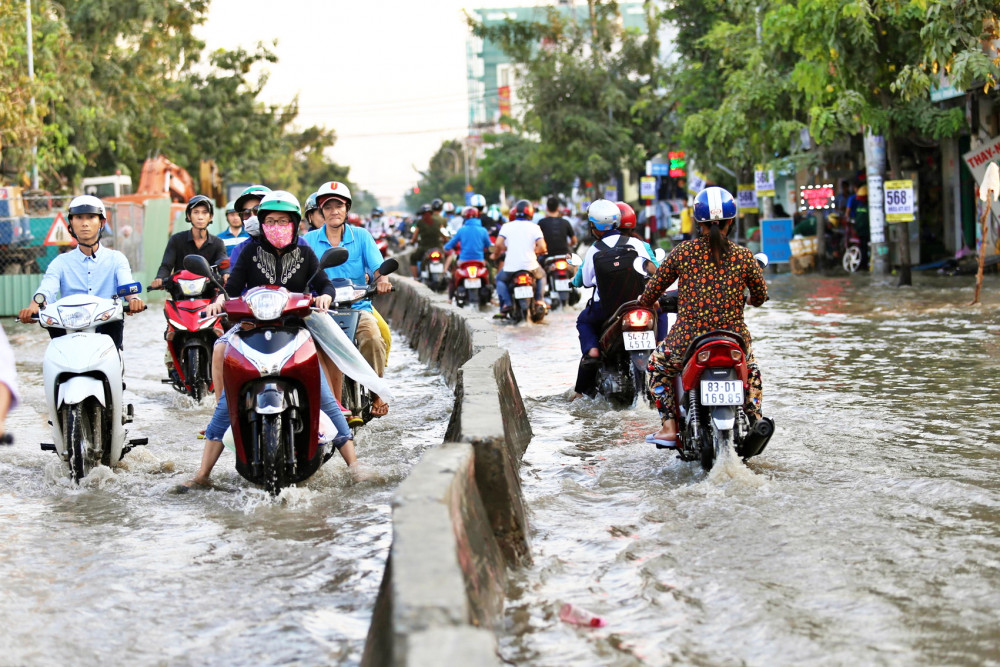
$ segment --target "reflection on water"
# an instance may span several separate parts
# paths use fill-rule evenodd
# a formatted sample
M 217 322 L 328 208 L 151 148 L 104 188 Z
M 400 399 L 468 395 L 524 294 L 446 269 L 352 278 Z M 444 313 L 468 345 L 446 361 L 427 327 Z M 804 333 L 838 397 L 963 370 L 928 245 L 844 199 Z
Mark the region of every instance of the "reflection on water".
M 599 399 L 566 403 L 579 355 L 573 313 L 556 313 L 539 326 L 500 327 L 501 343 L 509 347 L 535 433 L 521 471 L 533 533 L 534 567 L 513 574 L 500 652 L 518 665 L 749 664 L 985 664 L 1000 660 L 1000 560 L 1000 482 L 996 472 L 1000 449 L 996 408 L 1000 383 L 997 278 L 987 277 L 985 306 L 970 308 L 971 281 L 917 276 L 914 289 L 897 289 L 863 276 L 825 278 L 783 275 L 770 278 L 771 302 L 747 313 L 765 383 L 764 405 L 779 429 L 764 454 L 746 466 L 732 462 L 708 473 L 641 442 L 658 420 L 648 407 L 615 412 Z M 558 609 L 567 601 L 605 616 L 607 627 L 585 630 L 559 621 Z
M 8 326 L 23 386 L 25 405 L 7 421 L 18 444 L 0 450 L 0 566 L 3 664 L 358 664 L 391 539 L 390 494 L 427 447 L 441 442 L 452 404 L 452 395 L 436 373 L 424 367 L 401 340 L 394 345 L 387 374 L 401 391 L 388 416 L 361 430 L 356 449 L 373 478 L 355 485 L 338 455 L 301 488 L 287 489 L 275 500 L 237 476 L 228 450 L 215 468 L 215 490 L 173 496 L 171 489 L 196 470 L 203 442 L 195 438 L 211 412 L 159 383 L 163 373 L 162 313 L 151 311 L 127 321 L 125 340 L 127 399 L 135 403 L 135 434 L 150 437 L 150 446 L 133 450 L 116 470 L 98 469 L 78 488 L 65 479 L 65 467 L 50 453 L 38 451 L 38 442 L 51 440 L 41 387 L 41 363 L 48 337 L 38 327 Z

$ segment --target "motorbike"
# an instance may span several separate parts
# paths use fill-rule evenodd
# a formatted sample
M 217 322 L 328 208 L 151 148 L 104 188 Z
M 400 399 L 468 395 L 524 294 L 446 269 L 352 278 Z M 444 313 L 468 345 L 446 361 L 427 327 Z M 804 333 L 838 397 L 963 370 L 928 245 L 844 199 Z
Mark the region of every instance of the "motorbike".
M 37 293 L 34 298 L 40 309 L 37 320 L 42 327 L 65 329 L 67 333 L 50 341 L 43 359 L 43 383 L 55 443 L 41 443 L 42 451 L 52 451 L 69 464 L 70 477 L 77 483 L 98 465 L 115 466 L 133 447 L 148 444 L 148 438 L 129 438 L 125 426 L 133 421 L 134 410 L 131 404 L 123 405 L 124 369 L 120 351 L 110 336 L 95 332 L 98 326 L 123 320 L 124 297 L 141 292 L 139 282 L 120 287 L 116 296 L 108 299 L 85 295 L 66 296 L 46 306 L 43 295 Z
M 375 238 L 376 245 L 383 258 L 387 258 L 389 250 L 390 239 L 387 233 L 383 231 L 377 234 Z
M 833 228 L 827 226 L 825 238 L 825 251 L 829 265 L 839 259 L 844 270 L 850 273 L 856 272 L 861 267 L 862 259 L 861 240 L 850 221 L 845 221 L 840 226 Z
M 631 407 L 639 397 L 645 396 L 650 405 L 652 400 L 648 392 L 646 374 L 649 357 L 656 345 L 657 337 L 656 327 L 657 319 L 653 311 L 639 305 L 638 300 L 630 300 L 618 307 L 612 316 L 605 321 L 599 341 L 599 356 L 592 363 L 598 366 L 595 383 L 597 390 L 611 402 L 622 407 Z
M 421 262 L 420 273 L 421 282 L 422 282 L 435 292 L 443 292 L 447 289 L 448 281 L 444 268 L 444 251 L 439 248 L 432 248 L 425 253 Z
M 583 263 L 578 255 L 574 254 L 547 256 L 544 266 L 547 278 L 551 306 L 554 310 L 559 307 L 572 306 L 580 301 L 580 291 L 571 284 L 572 275 L 571 266 L 579 267 Z
M 285 487 L 308 479 L 336 450 L 320 437 L 320 364 L 315 343 L 303 320 L 312 310 L 313 295 L 291 292 L 279 286 L 260 286 L 248 290 L 242 297 L 227 299 L 224 308 L 231 322 L 248 325 L 235 331 L 226 345 L 223 380 L 228 401 L 237 472 L 250 482 L 261 485 L 272 495 L 277 495 Z M 206 258 L 189 254 L 184 260 L 184 269 L 215 281 Z M 320 260 L 320 270 L 337 266 L 347 260 L 348 251 L 339 247 L 328 250 Z
M 523 270 L 514 273 L 511 279 L 511 294 L 512 306 L 509 312 L 497 317 L 504 317 L 515 323 L 519 323 L 526 318 L 530 318 L 532 322 L 537 323 L 543 320 L 548 310 L 546 306 L 535 302 L 534 293 L 535 277 L 531 271 Z
M 213 317 L 203 318 L 199 316 L 217 295 L 216 285 L 207 278 L 183 269 L 164 281 L 160 289 L 167 291 L 169 296 L 164 305 L 164 314 L 167 324 L 164 336 L 171 361 L 168 365 L 168 377 L 160 382 L 170 384 L 179 392 L 190 396 L 198 403 L 207 394 L 214 390 L 211 366 L 212 352 L 215 341 L 226 331 L 221 314 Z M 224 259 L 219 268 L 225 268 L 229 261 Z M 153 291 L 153 287 L 147 287 L 147 291 Z
M 674 414 L 678 425 L 678 446 L 657 444 L 659 449 L 677 449 L 681 459 L 687 461 L 699 460 L 704 470 L 710 470 L 718 458 L 733 448 L 744 461 L 761 453 L 766 447 L 774 431 L 774 421 L 766 416 L 752 423 L 744 410 L 745 392 L 749 390 L 746 361 L 747 345 L 739 334 L 726 330 L 714 330 L 701 335 L 690 344 L 683 357 L 682 370 L 676 377 Z M 660 305 L 669 312 L 677 313 L 677 292 L 668 292 Z M 760 252 L 756 257 L 763 267 L 767 262 L 767 256 Z
M 478 260 L 459 261 L 452 276 L 452 291 L 454 295 L 456 306 L 462 307 L 471 302 L 477 302 L 481 307 L 489 304 L 493 290 L 490 280 L 490 274 L 485 262 Z
M 362 312 L 351 308 L 354 303 L 372 298 L 376 292 L 375 280 L 379 277 L 395 272 L 398 268 L 397 259 L 389 258 L 377 269 L 370 285 L 355 285 L 347 278 L 336 278 L 332 280 L 335 288 L 335 295 L 329 313 L 348 338 L 357 346 L 358 342 L 356 338 L 357 327 Z M 352 414 L 360 417 L 363 422 L 350 424 L 354 429 L 369 422 L 372 418 L 371 410 L 374 399 L 370 390 L 345 374 L 341 397 L 343 406 L 350 409 Z

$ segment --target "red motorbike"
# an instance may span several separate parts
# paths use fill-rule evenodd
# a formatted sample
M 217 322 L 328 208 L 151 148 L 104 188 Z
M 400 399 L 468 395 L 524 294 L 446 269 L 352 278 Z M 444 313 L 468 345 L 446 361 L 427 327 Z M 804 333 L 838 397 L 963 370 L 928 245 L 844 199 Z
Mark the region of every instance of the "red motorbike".
M 203 397 L 215 389 L 211 369 L 212 349 L 216 341 L 225 331 L 222 315 L 204 318 L 200 315 L 217 295 L 217 286 L 207 278 L 187 270 L 182 270 L 165 280 L 160 288 L 168 292 L 169 298 L 165 301 L 164 310 L 167 326 L 164 335 L 170 360 L 167 364 L 168 377 L 161 381 L 165 384 L 170 384 L 179 392 L 190 396 L 199 403 Z M 223 265 L 219 268 L 226 268 L 229 260 L 224 260 Z M 147 291 L 154 289 L 147 286 Z
M 375 238 L 376 245 L 382 256 L 384 258 L 388 257 L 389 244 L 389 240 L 388 235 L 384 232 L 380 232 Z
M 490 273 L 484 261 L 478 260 L 459 261 L 453 273 L 451 290 L 454 296 L 456 305 L 462 307 L 471 302 L 478 302 L 479 307 L 489 305 L 493 290 L 490 280 Z
M 240 298 L 227 300 L 225 309 L 231 321 L 245 325 L 231 335 L 226 348 L 223 378 L 228 403 L 236 455 L 236 471 L 248 481 L 262 485 L 274 496 L 289 485 L 308 479 L 334 452 L 333 447 L 320 440 L 320 364 L 315 343 L 303 319 L 311 313 L 313 295 L 291 292 L 277 285 L 252 288 Z M 320 271 L 346 262 L 348 252 L 341 247 L 326 251 L 320 262 Z M 209 275 L 207 260 L 195 254 L 185 257 L 185 268 L 199 275 Z

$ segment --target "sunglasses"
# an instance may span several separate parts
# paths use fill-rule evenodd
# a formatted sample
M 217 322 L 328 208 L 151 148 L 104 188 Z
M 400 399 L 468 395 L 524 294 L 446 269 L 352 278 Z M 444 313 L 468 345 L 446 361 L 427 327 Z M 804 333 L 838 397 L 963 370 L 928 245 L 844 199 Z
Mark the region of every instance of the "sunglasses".
M 242 220 L 246 220 L 258 213 L 259 206 L 253 206 L 255 207 L 242 209 L 239 213 Z

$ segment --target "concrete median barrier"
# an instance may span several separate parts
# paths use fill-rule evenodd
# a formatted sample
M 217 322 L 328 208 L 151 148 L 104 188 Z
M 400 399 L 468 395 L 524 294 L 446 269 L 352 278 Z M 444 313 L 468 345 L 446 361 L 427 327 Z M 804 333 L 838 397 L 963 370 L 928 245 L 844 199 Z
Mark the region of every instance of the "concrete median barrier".
M 519 478 L 520 461 L 531 437 L 531 429 L 507 352 L 499 347 L 491 325 L 473 312 L 463 312 L 415 281 L 393 275 L 394 292 L 379 297 L 375 306 L 409 342 L 423 362 L 437 365 L 455 391 L 455 405 L 443 444 L 428 451 L 393 495 L 393 543 L 373 615 L 362 664 L 374 666 L 387 665 L 499 664 L 494 631 L 501 623 L 507 568 L 530 563 L 527 522 Z

